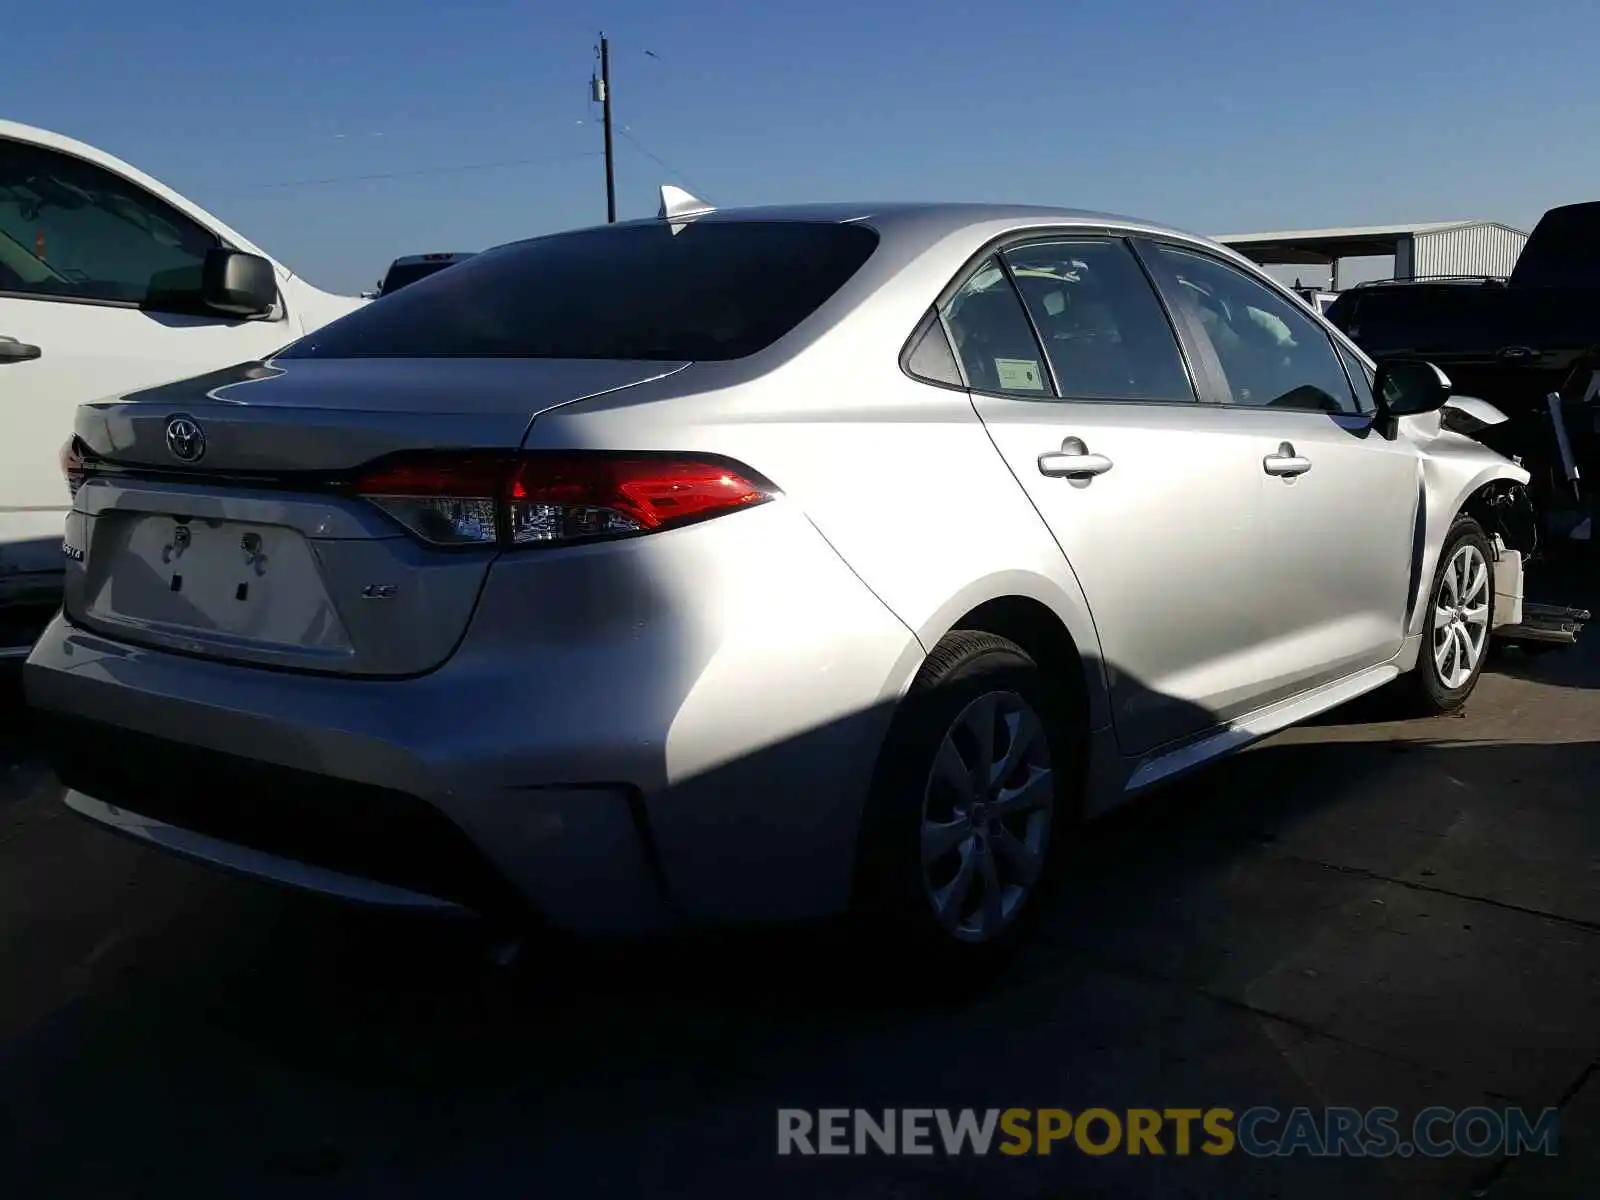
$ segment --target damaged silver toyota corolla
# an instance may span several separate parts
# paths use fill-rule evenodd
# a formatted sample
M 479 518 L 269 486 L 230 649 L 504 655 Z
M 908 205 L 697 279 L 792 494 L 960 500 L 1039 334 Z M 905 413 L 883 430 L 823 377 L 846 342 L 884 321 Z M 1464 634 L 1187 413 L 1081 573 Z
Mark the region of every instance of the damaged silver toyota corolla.
M 1493 628 L 1523 622 L 1513 500 L 1527 473 L 1451 426 L 1474 411 L 1427 362 L 1373 364 L 1317 315 L 1236 253 L 1143 220 L 1044 208 L 864 204 L 720 212 L 671 192 L 659 218 L 538 238 L 485 252 L 313 333 L 271 359 L 78 410 L 65 608 L 28 659 L 25 681 L 72 809 L 152 845 L 282 883 L 368 903 L 437 910 L 523 913 L 584 934 L 851 913 L 886 952 L 980 959 L 1017 940 L 1081 820 L 1264 736 L 1392 681 L 1424 712 L 1458 709 L 1477 683 Z

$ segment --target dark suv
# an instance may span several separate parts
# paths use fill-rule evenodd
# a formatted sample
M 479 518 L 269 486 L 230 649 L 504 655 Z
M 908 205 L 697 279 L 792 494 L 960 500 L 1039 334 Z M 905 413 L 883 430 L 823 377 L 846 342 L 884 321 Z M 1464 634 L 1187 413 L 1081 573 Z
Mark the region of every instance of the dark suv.
M 472 253 L 428 253 L 397 258 L 390 266 L 378 289 L 377 296 L 381 297 L 471 257 Z

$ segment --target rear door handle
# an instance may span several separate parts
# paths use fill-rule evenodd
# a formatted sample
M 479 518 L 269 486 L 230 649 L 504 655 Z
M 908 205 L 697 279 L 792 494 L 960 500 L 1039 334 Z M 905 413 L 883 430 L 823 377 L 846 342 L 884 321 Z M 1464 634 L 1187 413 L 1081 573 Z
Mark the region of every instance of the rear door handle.
M 38 346 L 21 342 L 13 338 L 0 335 L 0 364 L 36 360 L 42 356 L 42 350 Z
M 1038 456 L 1037 462 L 1040 473 L 1048 477 L 1087 478 L 1103 474 L 1112 468 L 1113 462 L 1104 455 L 1090 453 L 1082 439 L 1068 436 L 1062 443 L 1060 451 L 1044 453 Z
M 1282 477 L 1296 477 L 1309 471 L 1313 464 L 1308 458 L 1298 456 L 1292 444 L 1286 442 L 1281 444 L 1276 453 L 1265 457 L 1263 461 L 1263 467 L 1267 474 Z

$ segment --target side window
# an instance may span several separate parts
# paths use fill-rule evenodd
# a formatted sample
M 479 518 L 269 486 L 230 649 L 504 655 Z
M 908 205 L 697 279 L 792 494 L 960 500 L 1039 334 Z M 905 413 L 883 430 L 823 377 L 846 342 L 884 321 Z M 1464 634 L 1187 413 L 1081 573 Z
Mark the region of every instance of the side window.
M 1194 402 L 1195 397 L 1176 337 L 1157 296 L 1126 244 L 1119 240 L 1093 239 L 1028 244 L 1006 252 L 1005 257 L 1042 342 L 1062 398 Z
M 1306 311 L 1237 269 L 1205 255 L 1161 244 L 1157 249 L 1176 278 L 1176 303 L 1184 305 L 1203 327 L 1220 361 L 1233 405 L 1355 414 L 1356 399 L 1328 335 Z
M 192 308 L 200 289 L 205 252 L 219 245 L 219 239 L 141 188 L 105 170 L 69 156 L 22 143 L 0 140 L 0 290 L 37 296 Z
M 1375 381 L 1373 374 L 1355 355 L 1344 346 L 1336 341 L 1335 345 L 1345 366 L 1348 377 L 1355 391 L 1358 407 L 1362 413 L 1370 414 L 1376 411 L 1375 395 L 1373 389 Z
M 975 390 L 1052 399 L 1054 394 L 1038 344 L 1024 308 L 998 260 L 987 259 L 946 304 L 943 313 L 969 386 Z
M 962 378 L 943 326 L 936 312 L 931 312 L 924 321 L 905 361 L 906 370 L 912 375 L 928 382 L 959 388 L 963 387 Z

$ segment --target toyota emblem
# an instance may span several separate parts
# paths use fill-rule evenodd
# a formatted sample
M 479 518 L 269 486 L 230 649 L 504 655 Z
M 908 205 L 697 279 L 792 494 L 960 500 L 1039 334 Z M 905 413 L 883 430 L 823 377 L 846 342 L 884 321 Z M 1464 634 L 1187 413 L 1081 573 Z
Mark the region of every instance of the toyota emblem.
M 171 417 L 166 425 L 165 438 L 168 449 L 176 458 L 186 463 L 196 463 L 202 459 L 206 450 L 206 440 L 202 429 L 194 419 L 185 415 Z

